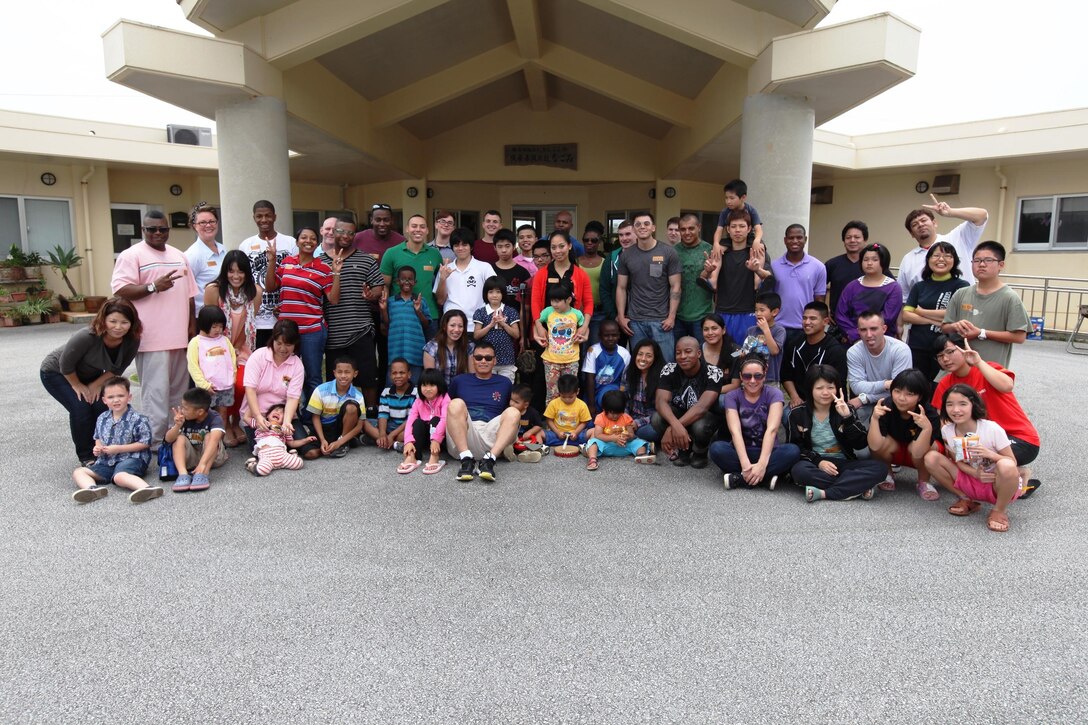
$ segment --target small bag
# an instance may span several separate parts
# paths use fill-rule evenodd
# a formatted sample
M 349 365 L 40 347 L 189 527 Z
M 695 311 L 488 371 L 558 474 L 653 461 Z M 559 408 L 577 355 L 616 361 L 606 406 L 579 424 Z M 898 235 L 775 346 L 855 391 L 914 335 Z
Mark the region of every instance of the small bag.
M 163 441 L 158 451 L 159 480 L 165 482 L 170 482 L 174 481 L 178 478 L 179 474 L 173 459 L 172 446 Z
M 536 369 L 537 359 L 535 351 L 528 349 L 520 353 L 516 359 L 516 367 L 523 377 L 532 376 Z

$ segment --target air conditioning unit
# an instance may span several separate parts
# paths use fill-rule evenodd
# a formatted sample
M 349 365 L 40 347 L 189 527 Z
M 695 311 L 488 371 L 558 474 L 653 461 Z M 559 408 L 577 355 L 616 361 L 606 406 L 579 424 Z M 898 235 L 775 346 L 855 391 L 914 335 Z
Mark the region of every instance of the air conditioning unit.
M 810 203 L 814 205 L 823 204 L 833 204 L 833 186 L 822 186 L 812 187 L 810 195 Z
M 944 175 L 936 176 L 929 192 L 936 195 L 954 195 L 959 193 L 960 174 Z
M 212 132 L 210 128 L 190 126 L 186 125 L 167 125 L 167 135 L 169 143 L 199 146 L 212 147 Z

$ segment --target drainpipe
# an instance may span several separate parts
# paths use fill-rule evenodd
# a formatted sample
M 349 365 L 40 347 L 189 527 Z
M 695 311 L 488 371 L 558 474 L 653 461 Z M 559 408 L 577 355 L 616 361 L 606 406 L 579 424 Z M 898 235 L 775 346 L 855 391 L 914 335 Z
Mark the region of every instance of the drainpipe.
M 1008 180 L 1006 176 L 1002 173 L 1001 166 L 997 165 L 994 170 L 995 174 L 1000 179 L 997 229 L 995 239 L 1010 249 L 1011 245 L 1004 242 L 1002 234 L 1003 230 L 1004 214 L 1006 201 Z
M 88 171 L 80 180 L 81 188 L 81 192 L 84 214 L 85 255 L 87 260 L 89 277 L 88 294 L 93 295 L 95 291 L 95 281 L 93 257 L 93 250 L 91 242 L 91 230 L 89 200 L 88 183 L 89 179 L 94 175 L 96 170 L 95 166 L 91 165 Z

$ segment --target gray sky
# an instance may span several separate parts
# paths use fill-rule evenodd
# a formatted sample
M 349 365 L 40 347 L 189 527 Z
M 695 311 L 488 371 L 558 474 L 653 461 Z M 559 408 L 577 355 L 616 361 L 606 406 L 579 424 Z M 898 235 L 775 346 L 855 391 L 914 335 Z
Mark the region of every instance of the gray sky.
M 1088 106 L 1088 84 L 1080 80 L 1083 68 L 1081 37 L 1088 11 L 1081 3 L 1040 0 L 1028 3 L 1001 0 L 840 0 L 823 25 L 890 10 L 923 30 L 917 76 L 824 126 L 827 130 L 853 134 L 925 126 Z M 5 27 L 28 31 L 9 33 L 0 49 L 5 78 L 0 88 L 0 108 L 72 117 L 162 127 L 171 122 L 211 126 L 212 122 L 105 80 L 100 35 L 120 17 L 206 35 L 204 30 L 188 23 L 173 0 L 26 0 L 4 4 Z

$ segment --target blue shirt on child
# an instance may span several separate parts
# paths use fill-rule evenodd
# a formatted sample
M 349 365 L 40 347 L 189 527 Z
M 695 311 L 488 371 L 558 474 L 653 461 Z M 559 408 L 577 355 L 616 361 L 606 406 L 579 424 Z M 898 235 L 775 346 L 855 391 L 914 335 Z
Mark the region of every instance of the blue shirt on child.
M 141 443 L 151 446 L 152 432 L 148 418 L 134 409 L 129 405 L 118 420 L 114 420 L 112 411 L 107 410 L 97 418 L 94 434 L 95 441 L 100 441 L 105 445 L 127 445 L 135 443 Z M 97 462 L 116 467 L 118 462 L 127 459 L 139 459 L 146 465 L 150 459 L 150 448 L 141 451 L 102 455 L 98 457 Z
M 412 366 L 422 367 L 423 363 L 423 348 L 427 341 L 412 300 L 405 300 L 399 295 L 388 298 L 389 327 L 388 332 L 388 359 L 392 360 L 401 356 Z M 428 306 L 425 302 L 420 308 L 429 321 Z

